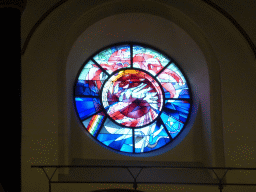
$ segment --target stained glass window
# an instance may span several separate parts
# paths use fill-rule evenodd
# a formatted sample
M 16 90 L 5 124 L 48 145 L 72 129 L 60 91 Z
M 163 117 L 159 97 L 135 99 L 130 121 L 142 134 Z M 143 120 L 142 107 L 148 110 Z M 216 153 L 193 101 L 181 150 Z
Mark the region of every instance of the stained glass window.
M 150 152 L 163 147 L 171 143 L 185 128 L 190 115 L 192 102 L 189 86 L 185 77 L 173 59 L 151 47 L 134 43 L 127 43 L 108 47 L 94 55 L 84 63 L 77 77 L 74 88 L 74 102 L 76 111 L 81 123 L 88 132 L 99 142 L 104 145 L 117 151 L 136 154 Z

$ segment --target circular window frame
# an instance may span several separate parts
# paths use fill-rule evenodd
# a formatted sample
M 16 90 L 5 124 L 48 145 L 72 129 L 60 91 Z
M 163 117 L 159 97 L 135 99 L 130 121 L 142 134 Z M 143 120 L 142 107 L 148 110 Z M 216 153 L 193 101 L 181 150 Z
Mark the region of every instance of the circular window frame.
M 124 41 L 116 43 L 110 44 L 99 49 L 93 54 L 84 61 L 82 65 L 79 69 L 77 73 L 73 87 L 73 101 L 75 113 L 76 115 L 80 121 L 79 121 L 82 126 L 94 141 L 101 146 L 111 151 L 118 152 L 116 153 L 131 156 L 140 156 L 144 154 L 153 154 L 157 151 L 158 152 L 170 145 L 179 137 L 186 128 L 188 124 L 191 119 L 191 115 L 193 106 L 193 97 L 190 83 L 187 78 L 186 74 L 176 61 L 162 50 L 160 49 L 145 43 L 138 42 L 132 41 Z M 138 153 L 133 150 L 133 152 L 127 152 L 118 150 L 108 146 L 104 144 L 91 134 L 84 125 L 81 120 L 78 113 L 75 100 L 76 94 L 75 95 L 76 86 L 79 76 L 84 68 L 85 65 L 94 57 L 101 52 L 109 48 L 117 46 L 121 46 L 122 45 L 139 46 L 151 49 L 159 53 L 160 53 L 170 60 L 170 62 L 163 68 L 166 69 L 172 62 L 176 66 L 184 77 L 186 81 L 188 88 L 190 99 L 186 99 L 184 100 L 189 100 L 190 105 L 188 115 L 185 122 L 183 127 L 181 130 L 174 138 L 170 138 L 170 142 L 158 148 L 151 151 L 142 152 Z M 159 114 L 157 118 L 153 121 L 145 126 L 139 127 L 138 128 L 142 128 L 152 124 L 152 123 L 157 121 L 160 117 L 162 112 L 165 105 L 165 95 L 163 95 L 164 97 L 163 101 L 164 100 L 162 109 Z M 103 85 L 116 71 L 120 71 L 119 70 L 119 69 L 110 74 L 109 74 L 108 78 L 104 80 L 104 81 Z M 100 90 L 100 94 L 99 95 L 101 104 L 102 106 L 102 100 L 101 98 L 102 90 L 104 86 L 102 86 Z M 120 70 L 129 69 L 136 69 L 143 70 L 138 68 L 129 67 L 127 68 L 121 68 Z M 87 119 L 91 118 L 91 117 L 99 112 L 94 113 L 94 114 L 87 117 L 85 118 Z M 149 74 L 153 77 L 148 71 L 142 70 L 145 72 Z M 161 70 L 157 73 L 159 74 L 165 70 Z M 160 84 L 157 78 L 153 78 Z M 101 70 L 106 70 L 104 69 L 99 65 Z M 128 127 L 119 125 L 120 127 L 124 127 L 126 128 Z M 109 119 L 109 116 L 106 112 L 106 115 Z M 162 91 L 163 91 L 163 87 L 161 86 Z M 106 122 L 103 122 L 103 126 L 104 124 Z M 113 120 L 110 117 L 111 121 Z M 101 110 L 104 111 L 105 114 L 105 110 Z M 133 149 L 135 148 L 133 145 Z M 131 61 L 132 63 L 132 58 Z M 133 129 L 135 128 L 130 128 Z
M 161 84 L 158 80 L 158 79 L 154 77 L 148 72 L 144 70 L 139 68 L 134 68 L 135 67 L 131 68 L 122 68 L 115 71 L 104 81 L 101 89 L 99 93 L 99 95 L 101 103 L 103 103 L 102 98 L 102 91 L 106 82 L 115 74 L 121 71 L 126 70 L 132 69 L 144 72 L 145 73 L 154 79 L 157 83 L 157 84 L 161 85 Z M 133 127 L 132 126 L 132 129 L 136 129 L 143 128 L 152 124 L 158 119 L 162 112 L 163 107 L 164 109 L 165 103 L 163 102 L 161 111 L 159 112 L 157 117 L 154 120 L 147 124 L 146 125 Z M 107 112 L 105 108 L 103 106 L 103 110 L 107 117 L 113 122 L 119 126 L 125 128 L 131 128 L 131 127 L 128 127 L 124 125 L 120 124 L 113 120 Z M 164 93 L 164 91 L 162 87 L 163 86 L 160 86 L 161 92 Z M 163 101 L 165 101 L 165 96 L 163 93 Z

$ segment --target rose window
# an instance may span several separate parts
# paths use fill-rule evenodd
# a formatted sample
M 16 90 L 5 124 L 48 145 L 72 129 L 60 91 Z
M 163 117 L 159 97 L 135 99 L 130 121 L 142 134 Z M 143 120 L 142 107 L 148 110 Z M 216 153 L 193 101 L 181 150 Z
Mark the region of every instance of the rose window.
M 150 152 L 165 146 L 177 138 L 184 128 L 189 118 L 192 103 L 190 91 L 187 81 L 175 61 L 166 55 L 150 47 L 140 44 L 130 43 L 124 44 L 112 45 L 98 52 L 86 61 L 79 72 L 75 83 L 74 92 L 75 109 L 80 120 L 85 129 L 99 142 L 104 145 L 120 152 L 135 153 L 141 153 Z

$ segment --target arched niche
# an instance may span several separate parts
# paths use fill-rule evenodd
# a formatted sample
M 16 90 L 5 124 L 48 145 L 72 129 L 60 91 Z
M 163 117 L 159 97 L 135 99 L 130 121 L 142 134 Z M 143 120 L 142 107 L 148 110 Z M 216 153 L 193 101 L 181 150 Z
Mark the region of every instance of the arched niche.
M 152 45 L 164 51 L 178 62 L 180 67 L 184 70 L 192 86 L 194 103 L 192 117 L 183 135 L 172 146 L 154 154 L 137 157 L 133 156 L 128 158 L 134 160 L 148 156 L 147 160 L 178 161 L 202 162 L 207 165 L 223 164 L 223 159 L 217 163 L 216 149 L 221 150 L 220 143 L 216 144 L 216 128 L 221 122 L 221 109 L 220 86 L 217 84 L 220 83 L 218 64 L 215 59 L 214 54 L 202 31 L 187 17 L 183 13 L 172 7 L 168 7 L 169 10 L 167 15 L 167 8 L 163 9 L 162 5 L 156 3 L 155 5 L 160 7 L 164 10 L 162 14 L 158 13 L 149 14 L 150 9 L 144 9 L 146 13 L 120 13 L 120 9 L 113 8 L 109 12 L 109 7 L 115 4 L 113 2 L 104 6 L 93 9 L 81 16 L 71 28 L 66 36 L 66 42 L 63 50 L 68 57 L 64 60 L 66 64 L 65 70 L 66 74 L 67 112 L 69 121 L 66 128 L 71 134 L 67 137 L 73 149 L 69 157 L 72 159 L 78 158 L 85 159 L 87 158 L 92 159 L 96 158 L 103 159 L 107 157 L 111 159 L 121 160 L 127 158 L 97 145 L 91 138 L 85 137 L 86 133 L 83 129 L 75 115 L 72 100 L 72 92 L 75 78 L 79 69 L 83 63 L 88 57 L 99 49 L 110 44 L 125 41 L 135 41 Z M 121 38 L 117 38 L 104 34 L 90 41 L 84 41 L 89 34 L 97 34 L 99 29 L 102 25 L 110 34 L 114 34 L 118 31 L 125 30 Z M 178 149 L 177 145 L 181 147 L 186 145 L 191 147 L 189 151 L 193 152 L 189 158 L 185 154 L 181 155 L 178 151 L 183 149 Z M 90 18 L 97 15 L 97 10 L 107 16 L 92 24 Z M 190 145 L 187 143 L 194 142 L 200 138 L 200 144 Z M 123 12 L 129 12 L 129 7 L 124 6 Z M 90 146 L 92 149 L 85 149 L 85 146 Z M 190 137 L 185 138 L 191 130 Z M 188 140 L 186 144 L 180 140 Z M 185 32 L 184 27 L 189 30 Z M 217 135 L 220 139 L 223 136 Z M 98 154 L 93 152 L 98 151 Z M 176 156 L 177 152 L 180 155 Z
M 182 161 L 202 162 L 206 165 L 212 166 L 223 165 L 224 161 L 223 152 L 223 138 L 220 129 L 222 126 L 220 79 L 219 65 L 211 46 L 204 31 L 187 15 L 173 5 L 173 6 L 154 1 L 144 1 L 144 3 L 136 3 L 136 7 L 131 1 L 120 1 L 116 0 L 105 3 L 100 1 L 95 7 L 88 7 L 80 1 L 76 1 L 69 2 L 58 9 L 47 18 L 38 29 L 37 33 L 33 37 L 23 58 L 28 63 L 33 63 L 34 68 L 41 66 L 52 66 L 55 76 L 52 75 L 48 76 L 48 72 L 38 71 L 45 74 L 48 84 L 45 84 L 45 80 L 37 80 L 44 85 L 45 90 L 58 90 L 52 93 L 56 99 L 53 106 L 58 112 L 58 124 L 59 134 L 58 141 L 59 149 L 58 153 L 59 159 L 59 164 L 70 164 L 73 158 L 107 158 L 120 160 L 128 158 L 127 157 L 108 151 L 108 155 L 104 154 L 106 150 L 100 146 L 96 145 L 92 139 L 86 138 L 76 118 L 72 101 L 73 85 L 76 74 L 83 61 L 91 54 L 108 44 L 121 41 L 130 40 L 147 43 L 164 51 L 177 61 L 188 77 L 193 89 L 193 96 L 195 103 L 194 108 L 195 114 L 188 126 L 187 133 L 181 138 L 182 142 L 177 142 L 175 146 L 167 151 L 159 152 L 159 155 L 155 155 L 142 160 L 164 161 L 166 160 L 175 162 Z M 108 22 L 108 27 L 112 25 L 114 20 L 122 25 L 122 19 L 137 27 L 127 29 L 123 39 L 118 39 L 111 37 L 99 39 L 95 39 L 93 46 L 91 46 L 87 55 L 83 54 L 82 48 L 74 49 L 83 33 L 90 32 L 94 32 L 101 21 Z M 155 26 L 149 31 L 140 33 L 141 26 Z M 68 22 L 64 23 L 63 21 L 69 14 L 66 12 L 74 10 L 74 16 L 67 17 Z M 88 142 L 92 147 L 89 151 L 83 150 Z M 130 160 L 142 159 L 144 157 L 129 157 Z M 190 150 L 185 146 L 192 143 Z M 188 154 L 184 153 L 182 149 L 187 149 Z M 96 154 L 96 150 L 104 152 Z M 115 32 L 117 28 L 111 28 Z M 38 54 L 42 51 L 46 51 L 42 54 Z M 49 83 L 52 79 L 55 83 Z M 43 117 L 38 119 L 44 121 Z M 170 31 L 165 30 L 166 26 Z M 47 110 L 43 109 L 42 113 Z

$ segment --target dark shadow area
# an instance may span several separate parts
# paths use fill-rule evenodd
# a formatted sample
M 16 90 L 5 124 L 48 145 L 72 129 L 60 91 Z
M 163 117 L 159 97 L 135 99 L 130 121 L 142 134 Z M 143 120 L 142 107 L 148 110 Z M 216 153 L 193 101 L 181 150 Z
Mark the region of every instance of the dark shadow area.
M 0 182 L 0 192 L 5 192 L 1 184 Z
M 142 191 L 137 190 L 123 189 L 107 189 L 103 190 L 96 190 L 91 192 L 144 192 Z
M 0 8 L 8 7 L 15 8 L 19 9 L 22 14 L 25 9 L 27 2 L 27 0 L 9 0 L 7 1 L 1 1 L 0 4 Z

